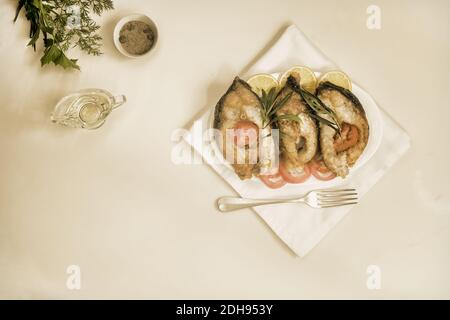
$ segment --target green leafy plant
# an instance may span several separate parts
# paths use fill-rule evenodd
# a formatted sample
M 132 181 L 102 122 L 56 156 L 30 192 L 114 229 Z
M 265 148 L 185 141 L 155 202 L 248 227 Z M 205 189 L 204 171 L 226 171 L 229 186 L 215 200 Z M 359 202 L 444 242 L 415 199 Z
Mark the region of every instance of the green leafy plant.
M 29 41 L 28 46 L 32 46 L 36 52 L 36 44 L 42 33 L 44 48 L 44 52 L 40 61 L 42 66 L 52 62 L 64 68 L 80 69 L 76 59 L 71 59 L 66 56 L 66 52 L 73 47 L 78 47 L 87 54 L 96 55 L 100 55 L 101 37 L 97 32 L 100 27 L 91 17 L 91 12 L 99 15 L 106 10 L 113 9 L 113 0 L 19 0 L 18 5 L 14 19 L 15 22 L 23 8 L 25 11 L 25 15 L 30 24 Z

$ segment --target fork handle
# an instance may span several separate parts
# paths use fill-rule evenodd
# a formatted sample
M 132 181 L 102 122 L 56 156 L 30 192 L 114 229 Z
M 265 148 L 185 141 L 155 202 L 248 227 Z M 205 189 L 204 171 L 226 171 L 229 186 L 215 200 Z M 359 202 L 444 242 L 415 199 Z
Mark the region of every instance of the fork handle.
M 218 209 L 222 212 L 227 212 L 245 208 L 253 207 L 272 204 L 289 203 L 296 203 L 301 202 L 301 199 L 295 198 L 297 199 L 249 199 L 238 197 L 222 197 L 217 200 Z

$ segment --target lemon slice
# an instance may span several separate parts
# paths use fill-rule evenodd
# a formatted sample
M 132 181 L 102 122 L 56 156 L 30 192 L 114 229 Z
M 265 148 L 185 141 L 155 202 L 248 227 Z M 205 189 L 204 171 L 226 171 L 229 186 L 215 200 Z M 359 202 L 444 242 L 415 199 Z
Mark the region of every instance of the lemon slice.
M 280 88 L 284 87 L 289 76 L 290 75 L 296 75 L 300 77 L 300 86 L 305 90 L 313 94 L 315 92 L 317 84 L 317 80 L 313 71 L 310 69 L 306 67 L 300 66 L 296 66 L 286 71 L 281 77 L 279 83 L 280 81 Z
M 252 76 L 247 82 L 251 87 L 254 92 L 260 96 L 262 95 L 262 90 L 264 90 L 267 92 L 273 87 L 277 88 L 278 86 L 278 82 L 276 78 L 269 74 L 259 74 Z
M 322 82 L 328 81 L 338 86 L 342 87 L 351 91 L 352 87 L 350 78 L 344 73 L 341 71 L 331 71 L 324 74 L 320 77 L 319 83 Z

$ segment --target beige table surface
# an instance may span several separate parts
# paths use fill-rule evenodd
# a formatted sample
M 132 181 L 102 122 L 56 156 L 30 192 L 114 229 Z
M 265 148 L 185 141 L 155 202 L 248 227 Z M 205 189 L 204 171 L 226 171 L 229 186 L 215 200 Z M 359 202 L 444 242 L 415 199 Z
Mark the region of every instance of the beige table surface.
M 115 1 L 116 10 L 101 17 L 105 54 L 98 58 L 73 52 L 80 57 L 81 72 L 69 72 L 53 67 L 40 68 L 38 54 L 26 48 L 28 27 L 22 16 L 17 24 L 12 24 L 16 0 L 2 0 L 0 6 L 0 298 L 406 298 L 450 298 L 450 171 L 449 167 L 450 97 L 450 5 L 449 1 L 216 1 L 207 0 L 185 1 Z M 328 55 L 357 82 L 363 85 L 384 109 L 408 131 L 412 140 L 412 148 L 332 232 L 304 259 L 297 258 L 250 209 L 233 215 L 220 214 L 214 207 L 215 198 L 234 193 L 211 169 L 203 165 L 176 166 L 171 161 L 171 134 L 174 129 L 185 126 L 204 108 L 215 103 L 232 77 L 242 71 L 289 23 L 295 23 Z M 128 95 L 128 103 L 113 114 L 106 125 L 97 131 L 72 130 L 58 127 L 49 121 L 49 114 L 56 101 L 65 94 L 85 87 L 97 87 Z M 161 38 L 157 49 L 149 59 L 137 61 L 121 58 L 110 39 L 114 22 L 123 15 L 134 12 L 147 13 L 158 23 Z M 381 30 L 370 30 L 366 28 L 367 8 L 371 3 L 381 7 Z M 78 265 L 81 269 L 81 290 L 69 290 L 66 286 L 68 265 Z M 368 265 L 378 265 L 381 271 L 381 290 L 369 290 L 366 285 Z

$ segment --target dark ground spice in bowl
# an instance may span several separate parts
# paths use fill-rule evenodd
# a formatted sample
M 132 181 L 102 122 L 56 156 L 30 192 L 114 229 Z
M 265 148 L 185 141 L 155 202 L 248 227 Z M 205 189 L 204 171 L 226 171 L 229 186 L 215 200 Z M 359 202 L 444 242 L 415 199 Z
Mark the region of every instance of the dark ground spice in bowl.
M 135 55 L 141 55 L 147 53 L 153 46 L 155 40 L 155 36 L 153 30 L 148 24 L 141 21 L 128 21 L 121 29 L 119 35 L 119 41 L 123 48 L 129 53 Z

